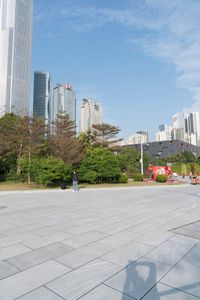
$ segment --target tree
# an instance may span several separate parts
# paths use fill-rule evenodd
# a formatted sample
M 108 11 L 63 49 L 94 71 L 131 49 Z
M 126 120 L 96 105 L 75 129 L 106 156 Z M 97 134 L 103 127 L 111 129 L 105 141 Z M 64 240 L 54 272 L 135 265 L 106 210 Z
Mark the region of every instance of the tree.
M 94 136 L 95 134 L 96 143 L 101 146 L 104 147 L 113 146 L 111 145 L 116 145 L 117 142 L 121 141 L 121 139 L 117 139 L 116 137 L 120 131 L 119 127 L 114 126 L 106 123 L 101 123 L 103 124 L 93 124 L 92 126 L 95 131 Z
M 185 151 L 184 150 L 183 155 L 185 158 L 187 162 L 196 162 L 197 160 L 196 156 L 190 151 Z
M 130 176 L 134 173 L 138 173 L 140 170 L 140 154 L 135 148 L 127 147 L 122 147 L 121 149 L 119 148 L 117 152 L 118 153 L 117 156 L 121 170 L 122 173 L 126 173 Z
M 17 151 L 16 153 L 18 141 L 16 134 L 16 125 L 18 121 L 19 117 L 18 117 L 12 113 L 7 113 L 1 118 L 0 119 L 0 168 L 0 172 L 2 175 L 7 173 L 16 166 L 17 156 Z
M 100 147 L 96 147 L 96 148 L 86 150 L 86 155 L 82 162 L 81 163 L 78 171 L 80 176 L 81 181 L 96 182 L 113 181 L 117 178 L 118 178 L 121 172 L 118 160 L 117 155 L 113 154 L 111 150 Z
M 91 131 L 86 131 L 88 132 L 84 132 L 80 133 L 79 137 L 79 141 L 82 143 L 85 148 L 93 147 L 91 146 L 94 144 L 95 138 L 94 134 L 91 133 Z
M 64 180 L 69 181 L 71 177 L 71 174 L 72 170 L 71 166 L 64 163 L 61 159 L 53 157 L 50 157 L 46 158 L 33 158 L 30 163 L 29 167 L 29 163 L 28 159 L 21 159 L 20 162 L 22 172 L 22 176 L 27 176 L 27 175 L 31 166 L 32 173 L 32 177 L 36 183 L 45 185 L 46 186 L 59 185 L 63 179 Z
M 12 114 L 5 114 L 0 120 L 0 139 L 1 137 L 0 155 L 1 161 L 9 160 L 13 164 L 3 171 L 8 172 L 12 169 L 16 168 L 17 175 L 20 175 L 21 170 L 20 167 L 20 160 L 22 157 L 31 159 L 31 156 L 36 156 L 41 150 L 44 144 L 45 136 L 45 127 L 43 121 L 39 118 L 35 117 L 23 116 L 24 117 L 17 116 L 11 113 Z M 30 183 L 30 175 L 28 180 Z
M 68 115 L 64 112 L 60 112 L 57 116 L 57 118 L 53 124 L 53 134 L 50 139 L 50 147 L 52 155 L 60 158 L 66 163 L 77 164 L 83 157 L 83 147 L 82 145 L 76 137 L 75 125 L 73 121 L 71 121 Z

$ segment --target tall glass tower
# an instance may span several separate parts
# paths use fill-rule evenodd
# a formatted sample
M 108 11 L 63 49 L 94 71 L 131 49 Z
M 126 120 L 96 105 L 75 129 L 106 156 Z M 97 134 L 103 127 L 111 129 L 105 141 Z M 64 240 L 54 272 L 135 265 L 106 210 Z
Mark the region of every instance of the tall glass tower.
M 30 94 L 31 57 L 32 55 L 32 27 L 33 5 L 33 0 L 0 0 L 0 113 L 13 112 L 19 115 L 28 114 L 29 110 Z
M 76 96 L 71 85 L 72 84 L 65 83 L 63 84 L 57 84 L 53 91 L 53 99 L 51 107 L 51 121 L 55 121 L 59 112 L 64 112 L 68 114 L 70 119 L 76 124 Z
M 44 72 L 36 71 L 38 72 L 34 72 L 34 80 L 33 109 L 33 115 L 39 117 L 44 121 L 46 125 L 49 125 L 50 121 L 50 107 L 52 90 L 52 86 L 51 81 L 52 83 L 50 72 Z

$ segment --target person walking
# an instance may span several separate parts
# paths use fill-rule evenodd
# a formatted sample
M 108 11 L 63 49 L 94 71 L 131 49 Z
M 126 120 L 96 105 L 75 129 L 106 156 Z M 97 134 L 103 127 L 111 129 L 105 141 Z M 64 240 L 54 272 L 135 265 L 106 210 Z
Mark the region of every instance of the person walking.
M 75 191 L 77 192 L 79 190 L 78 187 L 78 176 L 76 172 L 74 171 L 72 174 L 72 183 L 73 187 L 72 185 L 73 191 Z

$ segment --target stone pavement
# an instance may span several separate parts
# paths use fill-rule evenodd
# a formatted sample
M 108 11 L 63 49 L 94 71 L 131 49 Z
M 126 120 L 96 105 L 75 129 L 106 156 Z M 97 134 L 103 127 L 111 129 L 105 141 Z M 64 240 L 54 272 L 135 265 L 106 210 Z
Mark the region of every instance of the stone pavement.
M 167 186 L 81 190 L 75 194 L 68 190 L 9 192 L 0 192 L 0 300 L 57 300 L 61 299 L 102 300 L 129 300 L 133 299 L 156 300 L 196 300 L 200 298 L 200 186 L 187 185 L 179 186 Z

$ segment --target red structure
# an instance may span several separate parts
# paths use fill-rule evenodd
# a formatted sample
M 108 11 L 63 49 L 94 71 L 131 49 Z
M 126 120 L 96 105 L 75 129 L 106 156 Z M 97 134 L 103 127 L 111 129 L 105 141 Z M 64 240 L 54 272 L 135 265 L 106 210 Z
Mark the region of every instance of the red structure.
M 157 174 L 158 175 L 163 174 L 168 176 L 172 174 L 171 167 L 167 166 L 149 166 L 147 170 L 147 174 L 151 176 L 151 178 L 155 180 L 156 181 Z

